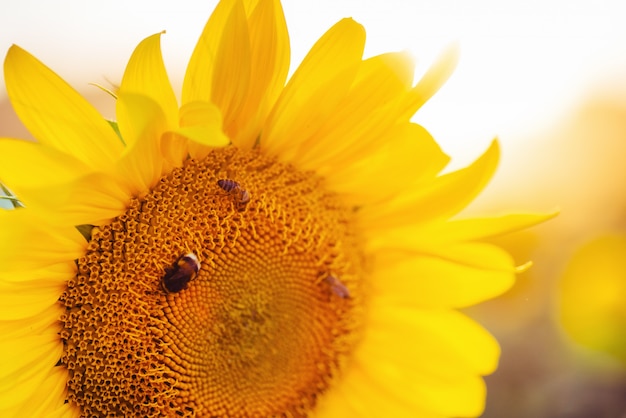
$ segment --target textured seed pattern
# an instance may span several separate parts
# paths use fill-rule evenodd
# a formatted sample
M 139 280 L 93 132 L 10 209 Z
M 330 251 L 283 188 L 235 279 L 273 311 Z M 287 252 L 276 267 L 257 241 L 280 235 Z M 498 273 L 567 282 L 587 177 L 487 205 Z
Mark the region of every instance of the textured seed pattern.
M 60 363 L 69 369 L 68 401 L 79 406 L 84 417 L 105 416 L 143 417 L 156 416 L 248 417 L 265 416 L 307 416 L 314 407 L 318 398 L 334 383 L 357 340 L 363 314 L 364 261 L 352 209 L 344 206 L 340 198 L 326 190 L 323 179 L 250 151 L 243 152 L 231 147 L 213 151 L 201 161 L 191 159 L 162 179 L 145 198 L 131 201 L 127 211 L 107 225 L 93 229 L 87 253 L 77 261 L 78 271 L 59 300 L 67 309 L 62 317 L 64 352 Z M 183 292 L 165 293 L 161 281 L 168 267 L 184 253 L 196 254 L 202 266 L 197 276 Z M 252 196 L 244 211 L 240 211 L 216 181 L 233 174 Z M 340 279 L 349 297 L 338 297 L 326 280 L 331 273 Z

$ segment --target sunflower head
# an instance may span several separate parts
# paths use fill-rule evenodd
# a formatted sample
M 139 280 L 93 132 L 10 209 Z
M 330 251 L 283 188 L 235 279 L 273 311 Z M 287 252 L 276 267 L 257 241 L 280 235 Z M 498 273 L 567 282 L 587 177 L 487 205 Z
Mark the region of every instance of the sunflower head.
M 482 412 L 485 390 L 481 376 L 495 370 L 499 347 L 486 331 L 456 310 L 506 291 L 516 270 L 508 253 L 478 240 L 539 222 L 541 215 L 509 215 L 496 218 L 464 219 L 455 216 L 479 193 L 495 170 L 499 154 L 496 142 L 470 167 L 440 175 L 449 160 L 425 129 L 409 119 L 441 85 L 454 67 L 455 53 L 451 50 L 418 82 L 413 84 L 413 65 L 406 53 L 390 53 L 363 59 L 365 30 L 350 18 L 339 21 L 318 40 L 288 81 L 289 39 L 279 0 L 238 1 L 222 0 L 208 21 L 189 63 L 179 102 L 170 85 L 160 53 L 160 33 L 147 38 L 134 50 L 118 89 L 110 92 L 116 103 L 116 122 L 106 121 L 69 85 L 25 50 L 13 45 L 5 60 L 6 87 L 16 111 L 37 142 L 0 139 L 0 176 L 5 200 L 15 209 L 0 211 L 0 327 L 6 337 L 0 344 L 0 416 L 381 416 L 475 416 Z

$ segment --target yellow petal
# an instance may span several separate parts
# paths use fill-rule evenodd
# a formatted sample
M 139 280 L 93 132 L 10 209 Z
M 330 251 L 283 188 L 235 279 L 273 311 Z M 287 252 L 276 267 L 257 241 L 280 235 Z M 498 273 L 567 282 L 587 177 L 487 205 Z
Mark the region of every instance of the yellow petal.
M 222 126 L 222 115 L 219 109 L 214 105 L 208 102 L 190 102 L 182 106 L 180 113 L 180 128 L 173 130 L 176 136 L 187 138 L 193 142 L 188 143 L 185 152 L 188 152 L 192 158 L 204 158 L 208 153 L 212 147 L 226 146 L 230 143 L 230 139 L 223 133 Z M 168 144 L 164 142 L 164 146 L 163 153 L 166 158 L 173 158 L 173 144 Z
M 379 149 L 372 152 L 370 156 L 359 161 L 350 161 L 348 156 L 345 161 L 319 166 L 316 171 L 329 179 L 329 187 L 345 196 L 351 205 L 359 207 L 375 203 L 387 202 L 393 197 L 406 191 L 411 181 L 419 181 L 425 179 L 432 178 L 445 167 L 450 158 L 441 151 L 439 146 L 425 129 L 415 124 L 402 124 L 391 129 L 383 136 L 384 145 Z
M 0 319 L 4 321 L 27 318 L 31 317 L 40 313 L 47 308 L 58 303 L 59 297 L 65 289 L 67 281 L 70 276 L 65 275 L 37 280 L 32 280 L 21 282 L 13 282 L 5 281 L 0 279 Z
M 54 367 L 60 358 L 63 350 L 63 346 L 58 335 L 59 326 L 55 325 L 56 333 L 51 329 L 42 334 L 29 336 L 21 338 L 3 339 L 0 343 L 0 404 L 7 406 L 22 401 L 30 395 L 33 382 L 41 381 L 49 370 Z
M 226 24 L 216 51 L 212 85 L 211 101 L 221 110 L 224 120 L 224 129 L 232 138 L 241 124 L 239 113 L 247 98 L 251 75 L 250 58 L 250 40 L 245 10 L 241 2 L 237 1 L 234 5 Z
M 319 417 L 335 417 L 339 418 L 348 417 L 371 418 L 379 418 L 384 410 L 384 416 L 403 418 L 441 418 L 441 415 L 432 415 L 402 402 L 395 396 L 396 387 L 390 387 L 385 381 L 378 381 L 366 374 L 360 364 L 353 362 L 346 372 L 333 388 L 321 397 L 314 416 Z
M 19 197 L 22 201 L 28 204 L 28 190 L 63 184 L 89 172 L 90 168 L 79 160 L 67 154 L 50 147 L 27 141 L 1 138 L 0 143 L 0 177 Z
M 394 137 L 389 134 L 399 122 L 408 122 L 408 117 L 401 121 L 399 118 L 398 105 L 410 87 L 409 75 L 413 70 L 413 63 L 408 54 L 398 53 L 377 56 L 364 61 L 360 67 L 354 83 L 345 96 L 318 131 L 300 143 L 297 158 L 298 165 L 304 169 L 314 169 L 325 164 L 332 167 L 340 165 L 346 161 L 355 161 L 372 153 L 372 146 L 377 147 Z
M 406 117 L 412 117 L 422 105 L 430 99 L 448 79 L 452 74 L 458 62 L 458 58 L 459 54 L 458 45 L 451 45 L 447 50 L 446 49 L 412 90 L 405 100 L 404 113 Z
M 390 416 L 409 417 L 478 416 L 484 408 L 485 384 L 479 376 L 492 372 L 496 367 L 499 355 L 499 348 L 494 338 L 474 321 L 455 311 L 438 311 L 394 308 L 384 301 L 372 305 L 372 316 L 362 341 L 357 348 L 349 368 L 333 390 L 320 399 L 320 416 L 342 416 L 377 417 L 383 411 Z M 380 302 L 377 297 L 373 302 Z
M 29 191 L 29 199 L 35 203 L 28 207 L 30 211 L 45 219 L 53 225 L 81 225 L 85 224 L 100 225 L 119 215 L 125 211 L 132 195 L 128 180 L 118 178 L 113 174 L 96 172 L 89 174 L 69 183 L 58 186 L 52 186 Z
M 0 263 L 2 271 L 7 271 L 42 268 L 51 265 L 76 259 L 84 253 L 87 243 L 80 233 L 73 226 L 63 227 L 53 227 L 44 220 L 33 215 L 29 209 L 18 209 L 8 211 L 4 210 L 0 211 Z
M 368 251 L 378 252 L 381 258 L 386 257 L 395 260 L 399 258 L 410 257 L 429 256 L 446 260 L 466 266 L 480 269 L 513 273 L 519 272 L 510 254 L 498 246 L 480 242 L 457 242 L 451 241 L 438 242 L 436 237 L 429 235 L 424 236 L 394 233 L 386 234 L 381 231 L 381 235 L 369 239 L 367 243 Z
M 404 227 L 421 224 L 441 219 L 447 219 L 457 213 L 473 200 L 486 185 L 495 171 L 499 157 L 499 146 L 495 140 L 484 154 L 468 167 L 439 177 L 434 181 L 421 185 L 417 184 L 414 188 L 415 192 L 407 192 L 397 196 L 394 200 L 378 205 L 364 207 L 360 214 L 370 232 L 397 227 Z
M 192 158 L 200 159 L 207 155 L 211 148 L 229 145 L 230 139 L 216 126 L 193 126 L 195 127 L 180 128 L 173 131 L 177 134 L 182 136 L 192 141 L 188 145 L 189 149 L 189 153 Z
M 498 246 L 476 242 L 469 242 L 467 243 L 448 243 L 437 246 L 433 245 L 429 248 L 422 246 L 417 246 L 411 247 L 411 251 L 421 254 L 429 255 L 454 262 L 465 266 L 492 271 L 497 271 L 513 273 L 517 273 L 518 269 L 509 253 Z M 405 243 L 399 243 L 400 246 Z
M 23 318 L 2 320 L 0 322 L 0 329 L 1 335 L 6 336 L 7 340 L 15 340 L 28 337 L 34 335 L 42 335 L 47 333 L 51 333 L 57 335 L 59 331 L 59 325 L 58 320 L 64 312 L 64 307 L 58 303 L 48 306 L 35 315 Z M 5 312 L 1 312 L 0 317 L 4 316 Z M 58 297 L 63 293 L 59 292 Z
M 238 119 L 236 134 L 229 130 L 234 143 L 241 148 L 249 149 L 253 147 L 257 140 L 260 132 L 261 126 L 282 90 L 289 70 L 290 56 L 289 36 L 281 4 L 279 0 L 260 0 L 251 15 L 248 22 L 250 37 L 250 72 L 252 76 L 248 92 Z
M 533 226 L 551 219 L 559 213 L 555 211 L 547 214 L 512 214 L 493 217 L 477 218 L 451 221 L 439 223 L 435 223 L 412 229 L 405 230 L 407 235 L 415 235 L 427 236 L 432 242 L 481 240 L 515 232 Z
M 54 286 L 61 281 L 65 281 L 69 277 L 75 276 L 76 270 L 76 265 L 74 259 L 63 262 L 47 266 L 40 269 L 27 269 L 6 271 L 2 268 L 0 268 L 0 281 L 17 284 L 21 282 L 37 281 L 39 283 L 43 286 L 50 287 Z
M 223 0 L 218 3 L 206 25 L 194 50 L 188 65 L 184 80 L 182 94 L 182 104 L 195 101 L 211 102 L 214 68 L 218 47 L 221 37 L 234 5 L 238 0 Z
M 5 74 L 8 95 L 16 112 L 26 127 L 40 143 L 53 147 L 60 151 L 73 156 L 94 169 L 105 169 L 114 163 L 122 151 L 123 145 L 111 127 L 91 105 L 56 74 L 27 52 L 15 45 L 10 48 L 5 61 Z
M 479 240 L 490 238 L 527 228 L 550 219 L 558 213 L 553 212 L 546 215 L 534 214 L 517 214 L 505 215 L 497 217 L 479 218 L 441 222 L 437 222 L 421 225 L 408 226 L 401 229 L 396 229 L 380 232 L 373 240 L 375 246 L 379 243 L 381 247 L 409 248 L 444 247 L 449 243 Z
M 338 104 L 342 101 L 353 82 L 360 65 L 365 41 L 365 32 L 362 26 L 350 19 L 343 19 L 326 32 L 311 49 L 283 91 L 262 130 L 261 147 L 271 154 L 278 155 L 284 160 L 296 160 L 299 149 L 298 145 L 315 133 L 337 109 Z
M 198 101 L 196 102 L 189 102 L 182 106 L 180 110 L 180 121 L 179 123 L 181 127 L 204 126 L 218 126 L 221 130 L 222 124 L 222 114 L 219 108 L 210 102 L 202 102 Z
M 419 308 L 460 308 L 470 306 L 501 294 L 507 290 L 513 285 L 515 277 L 513 271 L 487 270 L 461 264 L 437 258 L 423 256 L 410 258 L 394 263 L 388 263 L 376 269 L 372 279 L 372 292 L 379 298 L 387 300 L 389 304 L 400 306 L 411 306 Z
M 414 74 L 414 61 L 410 53 L 406 52 L 400 52 L 384 53 L 364 60 L 355 81 L 355 87 L 369 83 L 373 80 L 377 80 L 383 84 L 374 85 L 370 85 L 370 89 L 374 89 L 382 102 L 393 100 L 399 92 L 408 91 L 411 87 Z
M 177 126 L 178 112 L 178 107 L 176 98 L 168 77 L 162 58 L 160 43 L 161 32 L 143 40 L 135 49 L 126 67 L 120 87 L 120 92 L 125 93 L 133 93 L 147 97 L 158 103 L 163 111 L 166 120 L 165 125 L 172 128 Z M 125 137 L 123 137 L 127 145 L 131 145 Z
M 64 206 L 65 218 L 61 212 L 58 217 L 59 221 L 65 219 L 75 225 L 82 225 L 86 224 L 95 225 L 101 225 L 107 223 L 113 218 L 120 215 L 126 211 L 131 195 L 128 184 L 122 181 L 103 173 L 93 173 L 82 178 L 71 185 L 72 194 L 72 198 L 68 204 Z
M 403 363 L 391 358 L 382 359 L 378 358 L 370 358 L 370 366 L 367 371 L 376 381 L 384 381 L 387 386 L 401 389 L 390 395 L 401 400 L 406 404 L 411 405 L 413 409 L 426 410 L 413 416 L 452 416 L 477 417 L 483 412 L 486 393 L 486 387 L 484 381 L 479 376 L 449 377 L 445 376 L 433 377 L 424 377 L 407 368 L 403 368 Z
M 189 140 L 185 137 L 178 134 L 173 131 L 169 131 L 162 135 L 160 148 L 163 159 L 163 172 L 165 173 L 170 172 L 173 167 L 182 167 L 184 161 L 189 154 L 189 149 L 188 144 Z
M 5 417 L 36 417 L 57 418 L 65 418 L 80 417 L 80 410 L 77 406 L 64 402 L 67 398 L 66 390 L 65 386 L 68 378 L 67 368 L 63 367 L 51 367 L 48 372 L 40 381 L 34 382 L 30 382 L 30 389 L 32 389 L 32 393 L 29 398 L 18 404 L 11 407 L 7 404 L 0 407 L 0 416 Z M 11 394 L 6 394 L 11 398 Z
M 385 303 L 374 300 L 369 327 L 363 345 L 364 349 L 368 348 L 371 358 L 388 356 L 395 359 L 398 368 L 408 367 L 424 375 L 441 376 L 485 375 L 493 372 L 497 366 L 500 350 L 495 338 L 477 323 L 463 314 L 449 310 L 422 310 L 389 306 Z M 412 355 L 402 355 L 411 351 Z M 361 353 L 365 359 L 366 354 Z
M 161 137 L 166 131 L 167 123 L 163 111 L 157 102 L 145 96 L 121 92 L 118 97 L 116 110 L 118 117 L 120 130 L 128 145 L 127 149 L 123 157 L 116 166 L 117 173 L 126 181 L 132 194 L 136 196 L 145 194 L 153 187 L 162 175 L 163 162 L 160 149 Z
M 290 53 L 289 36 L 281 3 L 277 0 L 260 0 L 249 18 L 249 25 L 251 44 L 251 53 L 252 57 L 251 64 L 254 77 L 253 89 L 250 93 L 252 99 L 250 107 L 255 103 L 263 103 L 267 111 L 277 99 L 284 86 L 290 63 Z

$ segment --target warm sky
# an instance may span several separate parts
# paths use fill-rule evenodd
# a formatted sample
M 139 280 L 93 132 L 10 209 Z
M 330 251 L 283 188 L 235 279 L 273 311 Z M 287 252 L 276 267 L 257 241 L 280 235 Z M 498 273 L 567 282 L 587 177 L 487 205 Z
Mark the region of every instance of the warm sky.
M 394 50 L 410 49 L 418 63 L 418 75 L 449 43 L 458 42 L 462 52 L 460 64 L 451 80 L 430 104 L 421 110 L 416 119 L 428 128 L 459 165 L 463 165 L 480 153 L 494 136 L 498 134 L 504 144 L 514 142 L 558 118 L 591 89 L 611 82 L 612 89 L 626 91 L 626 4 L 621 0 L 537 0 L 515 1 L 491 0 L 284 0 L 284 7 L 292 39 L 294 62 L 298 62 L 318 36 L 340 18 L 350 16 L 364 24 L 368 32 L 367 55 Z M 162 40 L 166 64 L 173 79 L 181 78 L 187 59 L 215 1 L 109 0 L 100 2 L 80 0 L 25 0 L 0 2 L 0 54 L 4 55 L 11 44 L 15 43 L 28 50 L 82 91 L 89 89 L 87 82 L 119 81 L 125 63 L 136 44 L 146 36 L 165 29 L 167 33 Z M 0 98 L 5 95 L 3 81 Z

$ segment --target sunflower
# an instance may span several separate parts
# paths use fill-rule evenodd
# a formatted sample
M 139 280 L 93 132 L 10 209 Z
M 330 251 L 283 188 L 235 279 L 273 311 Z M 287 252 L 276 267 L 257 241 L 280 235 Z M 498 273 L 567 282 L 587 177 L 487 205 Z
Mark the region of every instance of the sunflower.
M 287 82 L 290 54 L 287 28 L 279 0 L 237 1 L 221 0 L 208 22 L 189 62 L 179 104 L 168 79 L 161 56 L 159 33 L 142 41 L 131 56 L 119 87 L 115 89 L 116 122 L 108 122 L 73 89 L 25 50 L 13 45 L 5 60 L 6 88 L 15 110 L 38 143 L 9 139 L 0 140 L 0 172 L 5 200 L 16 208 L 0 211 L 0 329 L 0 416 L 242 416 L 409 416 L 414 417 L 475 416 L 482 412 L 486 388 L 481 376 L 495 370 L 499 350 L 496 342 L 484 329 L 456 310 L 499 294 L 511 286 L 516 269 L 510 255 L 480 239 L 531 225 L 544 218 L 536 215 L 509 215 L 492 218 L 462 219 L 455 217 L 487 183 L 499 161 L 497 141 L 469 167 L 440 175 L 449 160 L 425 129 L 409 120 L 448 77 L 456 60 L 453 52 L 446 55 L 414 86 L 412 60 L 404 53 L 390 53 L 363 59 L 365 30 L 350 18 L 339 21 L 320 38 Z
M 594 352 L 606 353 L 626 365 L 626 308 L 623 297 L 626 293 L 626 264 L 623 259 L 626 249 L 626 236 L 622 233 L 614 232 L 596 236 L 577 249 L 568 264 L 559 282 L 558 305 L 557 315 L 563 330 L 574 342 Z

